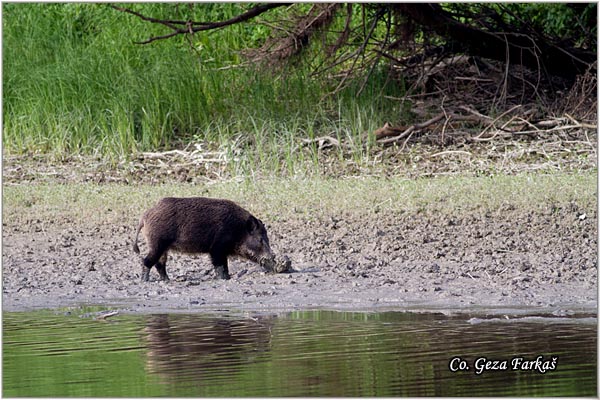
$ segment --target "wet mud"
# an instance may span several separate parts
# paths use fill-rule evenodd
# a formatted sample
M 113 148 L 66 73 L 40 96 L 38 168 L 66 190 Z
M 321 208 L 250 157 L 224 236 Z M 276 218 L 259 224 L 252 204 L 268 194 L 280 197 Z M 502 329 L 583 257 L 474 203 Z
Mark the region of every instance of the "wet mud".
M 65 216 L 47 220 L 31 217 L 26 224 L 4 217 L 3 225 L 3 308 L 10 311 L 92 304 L 112 306 L 135 312 L 175 311 L 332 309 L 355 310 L 474 310 L 536 309 L 558 314 L 595 311 L 597 298 L 597 211 L 582 213 L 575 204 L 541 211 L 516 210 L 511 208 L 457 215 L 401 214 L 388 212 L 344 214 L 313 218 L 299 216 L 271 223 L 265 221 L 274 253 L 290 257 L 293 271 L 279 274 L 267 273 L 258 265 L 242 260 L 230 260 L 231 281 L 217 279 L 207 255 L 194 256 L 171 253 L 167 265 L 171 282 L 159 282 L 156 270 L 152 270 L 149 282 L 141 282 L 141 256 L 133 252 L 132 245 L 137 218 L 123 220 L 121 224 L 101 224 L 92 226 Z M 145 255 L 146 245 L 141 241 L 141 255 Z

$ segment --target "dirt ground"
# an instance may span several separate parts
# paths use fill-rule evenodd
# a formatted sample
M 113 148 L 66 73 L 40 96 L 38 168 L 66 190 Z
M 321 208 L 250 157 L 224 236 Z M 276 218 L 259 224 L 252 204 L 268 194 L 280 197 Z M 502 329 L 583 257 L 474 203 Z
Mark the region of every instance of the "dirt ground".
M 516 313 L 524 310 L 560 315 L 597 312 L 597 210 L 584 210 L 573 203 L 544 211 L 519 210 L 510 207 L 459 216 L 397 213 L 382 211 L 377 214 L 341 214 L 314 219 L 300 216 L 266 224 L 273 250 L 291 257 L 295 273 L 267 274 L 257 265 L 241 260 L 230 260 L 231 281 L 217 280 L 207 257 L 171 254 L 167 266 L 171 281 L 167 283 L 157 281 L 158 273 L 153 269 L 148 283 L 140 282 L 141 265 L 140 256 L 131 251 L 136 219 L 119 224 L 99 224 L 90 229 L 85 222 L 59 216 L 50 220 L 42 217 L 28 224 L 15 223 L 5 203 L 3 214 L 3 310 L 13 311 L 87 304 L 113 306 L 129 312 L 282 310 L 306 309 L 373 310 L 483 310 L 490 313 Z M 143 255 L 146 248 L 142 239 L 140 247 Z

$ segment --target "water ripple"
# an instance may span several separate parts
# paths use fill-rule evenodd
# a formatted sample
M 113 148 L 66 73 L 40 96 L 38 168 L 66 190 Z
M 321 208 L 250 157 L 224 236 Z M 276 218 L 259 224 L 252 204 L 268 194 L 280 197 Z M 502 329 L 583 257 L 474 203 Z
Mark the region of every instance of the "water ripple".
M 393 313 L 343 313 L 317 311 L 292 313 L 282 316 L 259 316 L 251 318 L 207 315 L 120 315 L 109 323 L 50 313 L 3 313 L 4 365 L 3 387 L 7 396 L 147 397 L 152 396 L 186 397 L 245 396 L 341 396 L 485 396 L 490 395 L 529 396 L 587 396 L 596 394 L 596 325 L 589 319 L 526 317 L 512 319 L 453 316 Z M 542 374 L 532 371 L 487 371 L 475 375 L 474 361 L 478 358 L 510 361 L 514 356 L 532 360 L 540 355 L 547 359 L 552 356 L 558 357 L 559 368 Z M 450 372 L 449 363 L 453 357 L 460 357 L 471 370 Z

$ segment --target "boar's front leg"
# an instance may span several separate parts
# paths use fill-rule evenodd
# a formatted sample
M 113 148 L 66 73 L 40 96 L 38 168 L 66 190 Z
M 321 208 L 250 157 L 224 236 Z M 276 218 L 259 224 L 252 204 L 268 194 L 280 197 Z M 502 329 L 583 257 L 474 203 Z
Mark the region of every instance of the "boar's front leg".
M 221 279 L 228 280 L 230 279 L 230 276 L 228 270 L 228 266 L 226 265 L 223 265 L 219 266 L 215 266 L 216 272 L 217 272 L 217 276 Z
M 227 256 L 223 256 L 220 254 L 212 252 L 211 257 L 212 263 L 216 271 L 218 278 L 227 280 L 231 279 L 228 271 L 228 267 Z
M 145 266 L 145 265 L 142 265 L 142 270 L 141 279 L 143 282 L 147 282 L 149 281 L 149 277 L 150 269 L 152 269 Z

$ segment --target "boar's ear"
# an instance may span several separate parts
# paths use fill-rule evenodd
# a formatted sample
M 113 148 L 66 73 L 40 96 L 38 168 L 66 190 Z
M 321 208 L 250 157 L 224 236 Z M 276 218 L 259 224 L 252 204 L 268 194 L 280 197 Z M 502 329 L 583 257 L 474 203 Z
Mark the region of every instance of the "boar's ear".
M 254 216 L 250 216 L 248 220 L 247 221 L 247 231 L 251 233 L 260 228 L 259 222 Z

